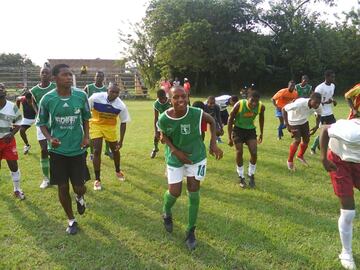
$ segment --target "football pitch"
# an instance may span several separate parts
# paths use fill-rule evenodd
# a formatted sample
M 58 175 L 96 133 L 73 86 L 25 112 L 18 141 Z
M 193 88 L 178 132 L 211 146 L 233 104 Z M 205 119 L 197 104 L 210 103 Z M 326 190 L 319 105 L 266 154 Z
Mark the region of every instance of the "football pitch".
M 65 214 L 57 198 L 57 190 L 54 186 L 43 191 L 39 188 L 42 178 L 39 158 L 40 152 L 33 126 L 28 132 L 31 149 L 28 155 L 22 155 L 23 142 L 18 134 L 17 139 L 22 186 L 27 198 L 21 202 L 13 198 L 10 173 L 4 160 L 0 174 L 0 269 L 242 269 L 342 269 L 337 256 L 341 249 L 337 225 L 340 208 L 328 175 L 323 169 L 318 154 L 311 157 L 309 149 L 305 155 L 311 167 L 307 168 L 295 161 L 296 172 L 289 172 L 286 166 L 287 155 L 291 139 L 285 129 L 285 138 L 279 142 L 276 137 L 278 122 L 274 115 L 274 108 L 269 98 L 262 98 L 266 107 L 263 143 L 259 147 L 255 190 L 239 188 L 235 166 L 235 150 L 227 145 L 227 133 L 223 138 L 225 143 L 220 145 L 225 157 L 219 161 L 208 155 L 208 166 L 206 178 L 201 187 L 200 207 L 196 232 L 198 245 L 195 251 L 189 253 L 184 242 L 188 211 L 187 207 L 188 201 L 185 184 L 181 196 L 173 208 L 174 230 L 172 234 L 167 233 L 163 227 L 161 215 L 163 194 L 167 187 L 163 150 L 163 146 L 155 159 L 150 159 L 153 139 L 153 101 L 126 101 L 132 120 L 128 125 L 123 147 L 121 151 L 121 167 L 126 176 L 126 182 L 119 182 L 116 178 L 112 162 L 107 156 L 102 156 L 102 191 L 93 191 L 93 166 L 88 162 L 92 178 L 87 184 L 88 191 L 86 195 L 87 209 L 83 217 L 77 214 L 73 195 L 73 207 L 80 229 L 78 235 L 72 236 L 65 233 L 67 224 Z M 339 105 L 333 110 L 337 119 L 346 118 L 349 110 L 343 98 L 338 97 Z M 355 220 L 353 244 L 355 261 L 359 261 L 359 223 Z M 244 164 L 246 173 L 250 155 L 245 147 Z M 312 117 L 310 126 L 313 127 L 315 117 Z M 205 137 L 207 147 L 209 136 L 208 132 Z

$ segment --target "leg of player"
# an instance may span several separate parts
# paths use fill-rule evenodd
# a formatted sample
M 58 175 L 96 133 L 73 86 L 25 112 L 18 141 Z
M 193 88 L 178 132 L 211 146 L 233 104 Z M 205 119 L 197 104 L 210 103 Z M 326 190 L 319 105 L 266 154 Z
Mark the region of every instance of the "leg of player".
M 289 154 L 287 162 L 287 166 L 290 171 L 294 171 L 295 169 L 293 159 L 294 161 L 294 157 L 297 151 L 301 141 L 301 135 L 298 129 L 296 128 L 297 129 L 292 129 L 293 131 L 294 140 L 292 144 L 290 145 Z
M 154 140 L 153 141 L 154 147 L 152 151 L 150 156 L 151 158 L 155 158 L 157 153 L 159 150 L 158 146 L 160 135 L 160 134 L 158 131 L 159 135 L 156 134 L 156 136 L 154 136 Z
M 117 149 L 117 143 L 116 141 L 114 142 L 107 142 L 113 155 L 114 165 L 117 178 L 121 181 L 125 181 L 125 176 L 123 172 L 121 171 L 120 166 L 120 151 L 121 150 Z
M 248 169 L 249 183 L 250 188 L 255 188 L 255 180 L 254 175 L 256 170 L 257 154 L 257 142 L 256 138 L 255 140 L 251 139 L 253 140 L 248 140 L 247 143 L 250 154 L 250 160 Z
M 9 168 L 11 172 L 11 176 L 13 181 L 14 192 L 14 196 L 19 199 L 21 200 L 25 199 L 25 195 L 22 191 L 20 187 L 20 170 L 19 172 L 17 160 L 7 160 L 7 163 Z
M 49 178 L 49 159 L 48 154 L 47 143 L 46 139 L 42 140 L 39 140 L 39 144 L 41 148 L 41 156 L 40 163 L 42 171 L 44 178 L 40 186 L 40 188 L 44 189 L 48 187 L 50 183 Z
M 90 157 L 90 160 L 93 161 L 94 151 L 93 143 L 91 139 L 89 141 Z
M 105 145 L 105 155 L 109 156 L 110 160 L 111 159 L 115 158 L 113 157 L 113 153 L 110 148 L 108 143 L 106 140 Z
M 316 137 L 311 147 L 311 154 L 315 154 L 316 153 L 316 149 L 319 149 L 319 136 L 316 136 Z
M 284 125 L 284 120 L 282 116 L 279 116 L 278 119 L 279 119 L 278 134 L 278 140 L 281 140 L 284 135 L 283 133 L 283 129 L 287 126 Z
M 163 210 L 163 218 L 164 226 L 167 232 L 171 233 L 173 230 L 172 212 L 171 210 L 177 199 L 181 194 L 182 188 L 182 181 L 180 181 L 180 182 L 172 184 L 168 184 L 168 189 L 164 194 L 163 199 L 164 197 Z M 170 175 L 168 173 L 168 180 Z
M 71 199 L 69 192 L 69 183 L 67 182 L 63 182 L 65 183 L 58 184 L 58 194 L 59 200 L 67 216 L 68 220 L 68 226 L 66 231 L 70 234 L 76 234 L 77 232 L 77 225 L 73 212 L 72 208 Z
M 95 177 L 94 188 L 94 190 L 100 190 L 102 189 L 101 182 L 100 169 L 101 171 L 101 159 L 102 147 L 103 139 L 102 137 L 100 138 L 96 138 L 91 140 L 93 145 L 93 165 Z
M 236 166 L 237 164 L 236 170 L 238 174 L 239 178 L 239 183 L 240 187 L 244 188 L 246 187 L 246 183 L 244 174 L 243 157 L 243 143 L 237 143 L 235 144 L 236 154 Z
M 310 139 L 309 130 L 309 126 L 307 122 L 307 125 L 304 125 L 304 129 L 302 131 L 302 142 L 300 145 L 300 150 L 297 156 L 297 158 L 303 165 L 308 166 L 309 166 L 307 162 L 304 157 L 305 152 L 308 147 L 308 146 Z
M 189 250 L 194 250 L 196 246 L 195 230 L 196 226 L 195 227 L 200 203 L 200 195 L 199 191 L 200 187 L 200 181 L 195 179 L 195 177 L 187 177 L 187 183 L 188 197 L 189 201 L 188 202 L 188 211 L 189 209 L 188 218 L 188 224 L 186 232 L 186 243 Z
M 27 129 L 31 127 L 28 125 L 22 125 L 19 131 L 21 137 L 24 142 L 25 146 L 24 147 L 24 152 L 23 150 L 24 155 L 28 153 L 31 147 L 29 144 L 26 133 Z

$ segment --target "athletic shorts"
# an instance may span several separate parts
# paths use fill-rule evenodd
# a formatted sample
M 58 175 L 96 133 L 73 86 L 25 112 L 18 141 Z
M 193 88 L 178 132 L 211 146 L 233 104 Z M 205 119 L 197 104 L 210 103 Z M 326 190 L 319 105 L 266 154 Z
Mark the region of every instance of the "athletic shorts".
M 80 155 L 70 157 L 54 153 L 55 152 L 50 152 L 50 183 L 53 185 L 59 185 L 67 183 L 70 180 L 73 186 L 82 186 L 87 179 L 86 172 L 87 168 L 86 163 L 86 158 L 85 153 Z
M 220 111 L 220 115 L 222 123 L 224 126 L 227 125 L 229 114 L 227 110 L 226 109 L 222 111 Z
M 46 140 L 46 138 L 42 132 L 40 128 L 41 127 L 36 126 L 37 135 L 37 139 L 38 141 L 45 140 Z
M 19 125 L 24 126 L 30 126 L 35 123 L 35 119 L 33 119 L 23 118 L 21 124 Z
M 332 183 L 335 194 L 339 197 L 345 197 L 354 195 L 353 188 L 360 189 L 360 163 L 347 162 L 340 159 L 340 157 L 338 156 L 330 150 L 329 150 L 327 154 L 328 160 L 332 161 L 337 166 L 337 170 L 329 173 Z
M 280 110 L 277 108 L 275 108 L 275 116 L 278 117 L 283 117 L 281 108 Z
M 0 139 L 0 160 L 4 159 L 5 160 L 18 160 L 18 153 L 17 151 L 15 138 L 12 138 L 10 142 L 8 143 L 4 143 L 6 142 L 2 139 Z
M 90 123 L 90 127 L 89 134 L 91 139 L 104 138 L 106 141 L 111 142 L 115 142 L 117 141 L 116 126 L 102 126 Z
M 333 114 L 326 116 L 321 116 L 321 117 L 320 121 L 322 125 L 328 125 L 332 124 L 336 122 L 336 120 Z
M 301 125 L 297 125 L 291 126 L 290 124 L 290 128 L 292 132 L 295 135 L 291 136 L 294 137 L 296 139 L 301 139 L 303 137 L 309 137 L 310 131 L 309 126 L 309 122 L 307 122 Z
M 232 133 L 232 138 L 235 144 L 247 143 L 250 140 L 256 140 L 257 138 L 256 129 L 245 129 L 234 126 Z
M 206 168 L 207 160 L 205 159 L 200 162 L 195 164 L 186 164 L 181 167 L 174 167 L 167 165 L 167 172 L 168 184 L 174 184 L 178 183 L 182 181 L 184 177 L 195 177 L 196 180 L 201 181 L 205 178 L 206 172 Z

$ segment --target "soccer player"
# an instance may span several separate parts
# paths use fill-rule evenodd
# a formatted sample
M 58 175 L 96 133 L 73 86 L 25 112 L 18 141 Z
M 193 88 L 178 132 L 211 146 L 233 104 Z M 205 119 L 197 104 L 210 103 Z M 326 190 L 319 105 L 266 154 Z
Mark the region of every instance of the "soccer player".
M 309 78 L 307 75 L 303 75 L 301 79 L 301 83 L 295 85 L 295 88 L 297 92 L 299 98 L 309 98 L 312 92 L 312 87 L 309 83 Z
M 345 93 L 345 98 L 347 101 L 351 110 L 350 111 L 348 118 L 349 119 L 355 118 L 360 116 L 359 110 L 360 104 L 360 83 L 358 84 L 355 85 L 355 86 Z
M 236 103 L 230 114 L 228 122 L 229 147 L 235 145 L 236 153 L 236 169 L 239 176 L 239 180 L 240 187 L 245 188 L 247 184 L 246 183 L 244 174 L 243 157 L 243 143 L 247 144 L 251 156 L 248 169 L 249 185 L 251 188 L 255 188 L 255 179 L 254 175 L 256 170 L 257 154 L 257 144 L 262 143 L 263 137 L 265 107 L 260 100 L 260 94 L 255 90 L 249 92 L 247 99 L 243 99 Z M 258 140 L 257 139 L 256 129 L 254 121 L 257 115 L 259 115 L 260 134 Z
M 233 96 L 227 95 L 220 95 L 222 96 L 215 97 L 215 102 L 220 108 L 220 112 L 221 122 L 223 126 L 227 125 L 229 114 L 227 110 L 228 105 L 233 106 L 238 102 L 238 97 L 234 95 Z
M 189 78 L 184 78 L 184 82 L 183 87 L 184 89 L 187 94 L 189 103 L 188 103 L 190 106 L 190 101 L 191 89 L 191 85 L 188 79 Z
M 24 155 L 28 153 L 31 147 L 31 146 L 28 141 L 26 133 L 27 129 L 31 127 L 31 126 L 35 121 L 36 112 L 35 111 L 33 107 L 32 100 L 32 94 L 29 92 L 25 92 L 24 95 L 17 97 L 16 102 L 17 107 L 20 109 L 20 104 L 22 104 L 23 110 L 23 117 L 20 130 L 20 135 L 23 140 L 25 145 L 23 151 Z
M 166 145 L 165 154 L 167 166 L 168 190 L 164 193 L 163 218 L 165 228 L 168 232 L 172 232 L 173 226 L 171 209 L 180 195 L 182 190 L 182 183 L 183 177 L 187 177 L 187 185 L 189 200 L 189 218 L 186 233 L 186 243 L 189 250 L 193 250 L 196 246 L 195 227 L 199 207 L 200 199 L 199 188 L 200 190 L 200 182 L 204 179 L 206 172 L 206 151 L 204 143 L 201 136 L 201 122 L 203 118 L 210 126 L 211 132 L 210 153 L 216 156 L 216 159 L 222 159 L 222 151 L 216 146 L 215 122 L 212 117 L 198 108 L 187 106 L 188 102 L 188 97 L 183 87 L 179 86 L 171 88 L 171 100 L 173 107 L 161 114 L 158 122 L 158 126 L 161 131 L 162 140 Z
M 283 129 L 286 128 L 283 117 L 282 112 L 282 108 L 287 104 L 294 101 L 294 100 L 298 98 L 298 94 L 296 90 L 295 89 L 295 82 L 292 80 L 290 80 L 287 88 L 284 88 L 280 90 L 272 97 L 272 101 L 275 107 L 275 116 L 278 117 L 279 121 L 278 132 L 278 140 L 281 140 L 284 135 L 283 133 Z
M 220 143 L 222 143 L 220 136 L 221 136 L 224 134 L 222 121 L 221 119 L 220 112 L 220 106 L 216 104 L 214 96 L 210 96 L 207 98 L 207 102 L 206 102 L 204 111 L 213 117 L 215 121 L 216 127 L 217 142 Z
M 58 192 L 59 200 L 68 218 L 68 225 L 66 232 L 70 234 L 76 234 L 78 229 L 76 220 L 73 213 L 69 188 L 69 178 L 76 196 L 77 210 L 80 215 L 84 214 L 86 207 L 84 197 L 86 190 L 84 183 L 85 179 L 86 163 L 85 152 L 89 142 L 89 126 L 90 112 L 86 93 L 80 89 L 72 88 L 73 79 L 71 70 L 66 64 L 60 64 L 53 67 L 52 74 L 57 84 L 57 88 L 48 93 L 41 99 L 38 116 L 36 122 L 49 143 L 50 161 L 50 180 L 52 185 L 58 185 Z
M 342 266 L 346 269 L 357 269 L 352 254 L 352 242 L 353 222 L 355 215 L 354 187 L 360 189 L 360 131 L 360 118 L 348 120 L 341 120 L 331 125 L 327 125 L 322 128 L 320 139 L 321 158 L 324 168 L 329 172 L 335 194 L 338 196 L 341 208 L 338 222 L 338 226 L 342 247 L 342 251 L 339 256 Z
M 335 73 L 331 70 L 327 70 L 324 75 L 326 80 L 315 88 L 315 92 L 319 93 L 320 94 L 322 98 L 321 103 L 322 105 L 321 124 L 325 124 L 327 125 L 332 124 L 336 122 L 336 120 L 333 114 L 332 107 L 332 103 L 335 107 L 337 104 L 336 100 L 333 98 L 335 87 L 334 83 L 335 79 Z M 316 148 L 320 147 L 319 146 L 319 136 L 317 136 L 314 142 L 311 147 L 311 154 L 316 154 Z
M 90 120 L 90 137 L 93 143 L 94 149 L 93 165 L 95 174 L 94 190 L 101 190 L 101 180 L 100 175 L 102 143 L 104 138 L 108 143 L 113 154 L 113 159 L 117 178 L 121 181 L 125 180 L 124 174 L 120 169 L 120 150 L 122 147 L 126 129 L 126 124 L 131 120 L 126 106 L 119 97 L 120 90 L 117 84 L 111 83 L 109 85 L 107 93 L 103 92 L 93 94 L 89 99 L 89 105 L 92 113 L 92 117 Z M 120 128 L 120 140 L 117 139 L 116 127 L 118 118 L 119 116 L 121 121 Z
M 38 107 L 40 103 L 41 98 L 50 91 L 56 88 L 56 84 L 51 81 L 51 71 L 48 66 L 44 66 L 40 71 L 40 78 L 41 80 L 39 84 L 33 87 L 30 91 L 32 95 L 33 99 L 33 107 L 36 113 L 38 113 Z M 41 150 L 41 154 L 40 163 L 44 179 L 40 185 L 40 188 L 44 189 L 48 187 L 50 182 L 49 181 L 49 157 L 47 140 L 42 132 L 39 127 L 36 127 L 37 133 L 37 139 L 39 143 Z
M 0 83 L 0 160 L 5 159 L 11 172 L 11 176 L 13 181 L 14 193 L 15 197 L 21 200 L 25 199 L 25 195 L 20 186 L 20 172 L 17 161 L 18 159 L 18 155 L 16 147 L 15 135 L 20 128 L 22 117 L 20 112 L 16 105 L 10 101 L 6 100 L 6 90 L 4 84 Z
M 300 144 L 300 150 L 296 158 L 306 166 L 308 166 L 308 164 L 304 158 L 304 155 L 309 143 L 310 136 L 314 134 L 319 127 L 320 117 L 322 110 L 320 105 L 321 101 L 321 95 L 318 93 L 312 93 L 310 98 L 300 98 L 291 103 L 290 103 L 283 107 L 282 111 L 283 113 L 284 121 L 288 131 L 292 134 L 293 142 L 290 146 L 289 154 L 287 164 L 288 170 L 294 171 L 295 169 L 293 160 Z M 308 117 L 315 112 L 317 113 L 316 126 L 309 131 L 309 126 Z
M 158 145 L 160 138 L 160 132 L 157 127 L 157 124 L 159 116 L 162 113 L 172 106 L 170 101 L 171 100 L 167 98 L 165 90 L 161 89 L 157 91 L 157 100 L 154 102 L 153 106 L 154 110 L 154 131 L 155 129 L 154 138 L 154 147 L 152 151 L 150 156 L 151 158 L 155 158 L 157 153 L 159 150 Z

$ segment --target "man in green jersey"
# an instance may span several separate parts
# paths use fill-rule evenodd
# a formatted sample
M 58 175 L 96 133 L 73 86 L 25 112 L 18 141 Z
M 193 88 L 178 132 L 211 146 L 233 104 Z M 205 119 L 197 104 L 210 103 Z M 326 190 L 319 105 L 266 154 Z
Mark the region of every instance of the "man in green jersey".
M 228 122 L 228 128 L 229 144 L 231 147 L 235 144 L 236 155 L 237 172 L 239 176 L 240 183 L 240 187 L 244 188 L 246 187 L 246 183 L 244 175 L 243 156 L 243 143 L 247 144 L 251 156 L 248 169 L 249 185 L 251 188 L 255 188 L 255 180 L 254 175 L 256 170 L 257 154 L 257 144 L 262 142 L 263 138 L 264 120 L 264 116 L 265 106 L 259 101 L 260 97 L 259 93 L 254 90 L 249 92 L 247 99 L 243 99 L 236 103 L 230 114 Z M 260 135 L 257 141 L 256 128 L 254 122 L 257 115 L 259 115 Z
M 161 89 L 157 91 L 157 100 L 154 102 L 153 106 L 154 110 L 154 128 L 155 132 L 154 137 L 154 147 L 152 151 L 150 156 L 151 158 L 155 158 L 156 154 L 159 150 L 158 145 L 158 143 L 160 139 L 160 132 L 157 127 L 157 123 L 158 121 L 159 115 L 168 109 L 172 106 L 169 99 L 167 98 L 166 93 L 163 89 Z
M 301 83 L 295 85 L 295 88 L 298 94 L 298 97 L 301 98 L 306 98 L 310 97 L 310 96 L 312 92 L 312 87 L 309 83 L 309 78 L 307 75 L 303 75 L 301 79 Z
M 195 230 L 195 226 L 199 207 L 200 197 L 199 193 L 200 183 L 204 178 L 206 173 L 206 150 L 202 139 L 201 128 L 201 121 L 204 120 L 210 125 L 211 130 L 210 153 L 216 157 L 216 159 L 221 159 L 223 154 L 216 144 L 216 129 L 214 119 L 209 115 L 198 108 L 187 106 L 188 102 L 188 96 L 182 86 L 176 86 L 171 89 L 171 102 L 173 107 L 161 114 L 158 121 L 158 127 L 161 131 L 162 141 L 166 144 L 165 155 L 167 167 L 168 190 L 164 193 L 163 218 L 165 228 L 168 232 L 172 232 L 173 226 L 171 209 L 180 195 L 181 194 L 183 177 L 187 177 L 187 185 L 189 200 L 189 217 L 186 235 L 186 243 L 190 251 L 196 247 Z
M 33 87 L 30 91 L 32 95 L 33 100 L 32 105 L 37 115 L 38 113 L 38 107 L 43 96 L 52 90 L 56 88 L 56 84 L 51 81 L 51 71 L 49 67 L 46 66 L 41 69 L 40 74 L 40 78 L 41 80 L 39 84 Z M 41 131 L 39 127 L 36 127 L 37 131 L 37 137 L 41 150 L 41 154 L 40 163 L 44 179 L 43 180 L 40 186 L 40 188 L 44 189 L 49 186 L 49 157 L 47 141 L 44 135 Z
M 68 65 L 60 64 L 53 68 L 52 73 L 58 87 L 45 95 L 40 102 L 37 123 L 49 143 L 50 161 L 51 184 L 58 185 L 58 192 L 59 200 L 68 218 L 67 234 L 76 234 L 77 230 L 77 223 L 73 213 L 69 191 L 69 178 L 76 195 L 77 209 L 80 215 L 84 213 L 86 208 L 84 198 L 86 188 L 84 184 L 86 165 L 85 152 L 89 142 L 89 126 L 90 112 L 86 94 L 82 91 L 72 87 L 72 73 Z

